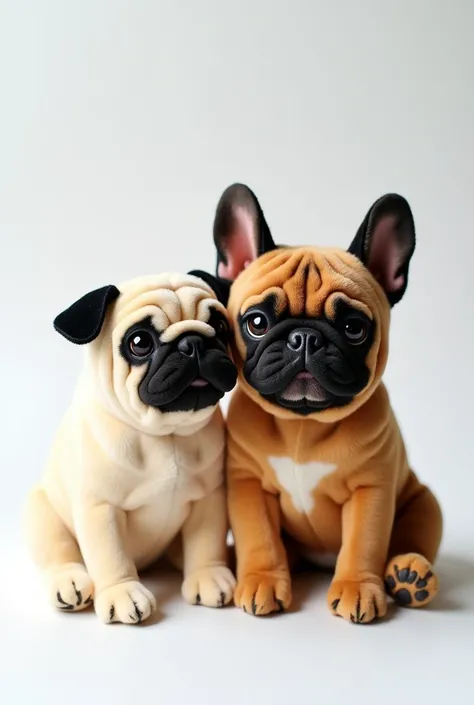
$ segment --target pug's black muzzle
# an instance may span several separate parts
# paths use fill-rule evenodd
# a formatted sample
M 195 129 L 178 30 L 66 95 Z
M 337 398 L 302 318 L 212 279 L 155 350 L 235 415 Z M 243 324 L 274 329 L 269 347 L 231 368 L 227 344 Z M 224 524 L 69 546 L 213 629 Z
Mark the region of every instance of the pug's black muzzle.
M 368 384 L 369 372 L 365 364 L 365 355 L 346 342 L 342 334 L 334 325 L 323 319 L 286 319 L 273 327 L 249 352 L 243 371 L 246 379 L 262 396 L 274 403 L 304 415 L 319 410 L 345 405 Z
M 154 353 L 148 364 L 148 369 L 138 389 L 140 399 L 146 404 L 164 411 L 195 411 L 214 405 L 228 392 L 234 387 L 237 379 L 237 369 L 227 354 L 224 344 L 215 337 L 211 338 L 193 333 L 182 336 L 169 344 L 161 344 Z

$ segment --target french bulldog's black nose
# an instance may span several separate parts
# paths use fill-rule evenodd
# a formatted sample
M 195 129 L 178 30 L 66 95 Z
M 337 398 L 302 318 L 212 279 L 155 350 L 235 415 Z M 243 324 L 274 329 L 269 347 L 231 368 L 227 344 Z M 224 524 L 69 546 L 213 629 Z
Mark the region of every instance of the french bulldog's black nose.
M 292 331 L 288 337 L 288 346 L 293 350 L 297 352 L 299 351 L 304 352 L 306 356 L 311 355 L 323 346 L 323 337 L 320 332 L 311 328 L 297 328 Z
M 197 355 L 200 350 L 201 352 L 204 348 L 204 341 L 202 337 L 198 335 L 187 335 L 180 340 L 177 347 L 179 352 L 188 357 L 193 357 Z

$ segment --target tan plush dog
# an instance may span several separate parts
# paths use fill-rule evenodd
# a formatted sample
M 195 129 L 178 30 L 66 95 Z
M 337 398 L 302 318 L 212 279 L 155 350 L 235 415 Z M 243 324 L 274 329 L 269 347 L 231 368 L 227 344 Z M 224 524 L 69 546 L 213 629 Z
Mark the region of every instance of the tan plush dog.
M 108 286 L 89 293 L 57 317 L 54 328 L 74 344 L 86 344 L 85 365 L 71 405 L 58 430 L 41 485 L 30 494 L 26 510 L 26 528 L 32 555 L 46 577 L 51 603 L 63 611 L 81 610 L 94 601 L 96 612 L 103 622 L 141 623 L 155 610 L 155 598 L 139 581 L 137 571 L 150 565 L 168 549 L 184 568 L 183 596 L 189 603 L 220 607 L 232 600 L 234 577 L 226 565 L 227 522 L 223 478 L 225 439 L 223 419 L 217 401 L 236 384 L 236 370 L 226 351 L 228 331 L 225 309 L 205 282 L 189 275 L 165 274 L 135 279 L 118 287 Z
M 400 604 L 418 607 L 429 603 L 438 589 L 432 565 L 441 540 L 442 520 L 437 500 L 412 472 L 400 432 L 381 378 L 387 362 L 390 310 L 401 298 L 407 286 L 409 263 L 415 247 L 414 221 L 407 201 L 398 195 L 388 195 L 378 200 L 368 213 L 348 251 L 310 247 L 276 247 L 255 195 L 246 186 L 236 185 L 224 192 L 216 212 L 214 238 L 218 253 L 219 286 L 231 285 L 228 311 L 234 330 L 234 358 L 239 369 L 239 384 L 231 402 L 228 419 L 228 475 L 230 520 L 236 543 L 238 584 L 234 601 L 246 611 L 260 616 L 290 606 L 291 586 L 286 535 L 298 552 L 320 564 L 335 562 L 335 573 L 327 599 L 333 613 L 353 622 L 366 623 L 386 613 L 386 589 Z

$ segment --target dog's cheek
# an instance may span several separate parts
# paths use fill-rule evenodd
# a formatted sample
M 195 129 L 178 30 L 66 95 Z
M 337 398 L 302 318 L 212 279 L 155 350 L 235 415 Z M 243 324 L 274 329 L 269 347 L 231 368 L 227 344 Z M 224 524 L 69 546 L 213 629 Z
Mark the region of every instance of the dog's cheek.
M 364 357 L 363 364 L 368 371 L 368 377 L 366 387 L 367 388 L 379 381 L 385 369 L 388 355 L 388 338 L 377 321 L 375 328 L 372 342 L 369 349 Z
M 139 388 L 142 381 L 146 374 L 147 365 L 131 367 L 122 360 L 120 365 L 125 369 L 121 369 L 119 376 L 114 370 L 114 385 L 117 396 L 122 406 L 126 412 L 131 413 L 140 409 L 144 403 L 141 399 L 139 393 Z
M 241 370 L 247 358 L 247 346 L 243 340 L 241 332 L 238 325 L 234 323 L 234 333 L 232 337 L 230 345 L 231 353 L 232 360 L 239 370 Z

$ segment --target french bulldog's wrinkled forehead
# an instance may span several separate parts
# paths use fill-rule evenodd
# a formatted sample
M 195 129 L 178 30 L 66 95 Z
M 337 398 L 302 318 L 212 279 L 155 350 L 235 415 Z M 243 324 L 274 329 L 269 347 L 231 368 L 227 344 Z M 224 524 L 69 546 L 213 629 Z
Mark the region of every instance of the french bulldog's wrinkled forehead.
M 114 314 L 116 325 L 131 324 L 146 317 L 150 317 L 155 328 L 162 333 L 162 342 L 168 342 L 183 332 L 193 330 L 196 326 L 196 332 L 213 335 L 213 330 L 206 323 L 209 319 L 211 310 L 216 310 L 225 315 L 225 308 L 218 302 L 212 289 L 203 281 L 195 276 L 171 273 L 142 277 L 118 285 L 121 294 L 116 303 Z
M 381 290 L 357 258 L 345 251 L 333 248 L 297 247 L 285 247 L 276 249 L 261 256 L 254 262 L 239 276 L 232 289 L 229 307 L 233 316 L 244 313 L 249 308 L 258 304 L 271 295 L 278 313 L 285 312 L 292 317 L 330 315 L 332 304 L 337 296 L 342 296 L 358 308 L 363 308 L 369 315 L 375 305 L 388 309 Z

